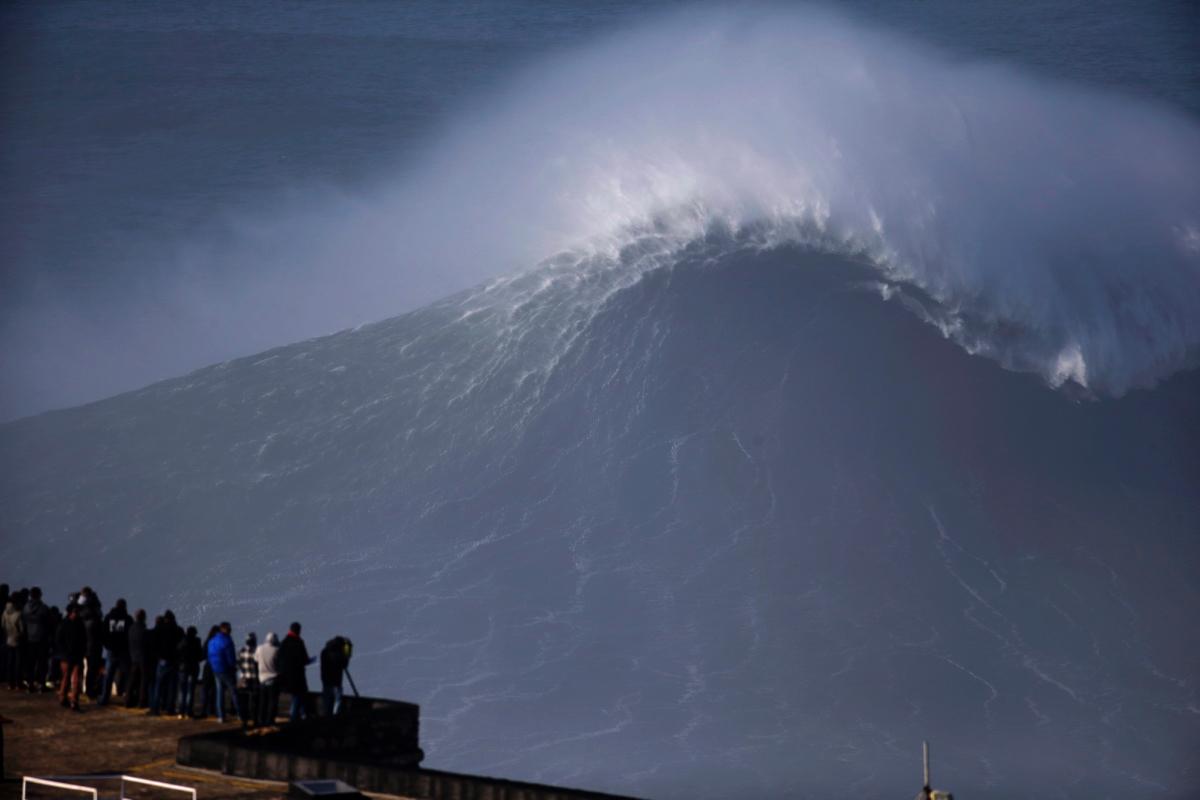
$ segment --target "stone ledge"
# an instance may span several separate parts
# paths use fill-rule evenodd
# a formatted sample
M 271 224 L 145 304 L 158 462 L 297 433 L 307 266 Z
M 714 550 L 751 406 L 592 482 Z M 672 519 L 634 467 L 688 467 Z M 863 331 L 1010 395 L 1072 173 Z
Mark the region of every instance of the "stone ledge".
M 373 698 L 354 698 L 340 717 L 318 717 L 296 724 L 261 731 L 223 730 L 182 737 L 178 742 L 176 760 L 182 766 L 210 770 L 237 777 L 271 781 L 337 779 L 366 792 L 404 796 L 424 800 L 635 800 L 609 794 L 419 768 L 424 755 L 418 745 L 419 707 L 413 704 Z

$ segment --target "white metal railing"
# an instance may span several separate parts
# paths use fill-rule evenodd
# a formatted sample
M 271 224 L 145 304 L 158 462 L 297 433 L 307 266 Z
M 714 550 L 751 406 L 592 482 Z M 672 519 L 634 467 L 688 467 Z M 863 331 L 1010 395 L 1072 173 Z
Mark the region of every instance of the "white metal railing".
M 192 800 L 196 800 L 197 796 L 197 792 L 195 788 L 189 787 L 125 775 L 121 775 L 120 794 L 120 800 L 128 800 L 125 793 L 125 786 L 126 782 L 130 782 L 183 793 L 190 794 Z
M 59 776 L 63 780 L 52 780 L 43 778 L 23 777 L 22 794 L 22 800 L 27 800 L 27 787 L 29 783 L 78 792 L 91 795 L 91 800 L 98 800 L 98 790 L 94 787 L 63 782 L 67 780 L 111 780 L 120 778 L 120 800 L 129 800 L 126 795 L 125 787 L 127 782 L 142 785 L 168 790 L 190 795 L 191 800 L 197 800 L 197 789 L 190 787 L 121 774 L 122 775 Z
M 91 795 L 92 800 L 97 800 L 98 793 L 96 788 L 50 780 L 25 776 L 22 781 L 22 800 L 26 800 L 27 796 L 27 791 L 29 783 L 73 791 Z

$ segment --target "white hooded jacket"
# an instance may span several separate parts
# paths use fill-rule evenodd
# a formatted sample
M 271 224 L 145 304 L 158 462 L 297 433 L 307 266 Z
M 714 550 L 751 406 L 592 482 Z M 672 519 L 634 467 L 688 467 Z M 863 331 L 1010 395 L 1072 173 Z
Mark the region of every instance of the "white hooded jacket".
M 277 657 L 279 646 L 279 641 L 276 633 L 268 633 L 264 642 L 260 643 L 255 650 L 255 657 L 258 667 L 258 679 L 263 683 L 274 680 L 277 676 Z

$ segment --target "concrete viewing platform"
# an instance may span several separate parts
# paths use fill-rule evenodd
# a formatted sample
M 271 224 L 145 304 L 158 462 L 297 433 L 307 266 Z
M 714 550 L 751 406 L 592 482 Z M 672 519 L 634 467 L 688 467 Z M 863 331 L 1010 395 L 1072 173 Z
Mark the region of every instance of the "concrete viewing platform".
M 53 694 L 32 695 L 0 689 L 0 714 L 13 722 L 4 725 L 4 773 L 8 780 L 0 783 L 0 800 L 21 797 L 21 777 L 126 775 L 194 787 L 199 798 L 253 800 L 284 797 L 292 780 L 338 779 L 371 795 L 418 800 L 630 800 L 600 793 L 420 768 L 424 755 L 419 746 L 419 707 L 413 704 L 372 698 L 347 698 L 347 709 L 337 717 L 317 717 L 299 724 L 244 730 L 235 723 L 147 716 L 143 709 L 126 709 L 120 702 L 103 707 L 86 702 L 81 713 L 62 709 Z M 112 781 L 93 780 L 102 798 L 117 790 Z M 45 789 L 30 797 L 43 798 L 68 796 Z

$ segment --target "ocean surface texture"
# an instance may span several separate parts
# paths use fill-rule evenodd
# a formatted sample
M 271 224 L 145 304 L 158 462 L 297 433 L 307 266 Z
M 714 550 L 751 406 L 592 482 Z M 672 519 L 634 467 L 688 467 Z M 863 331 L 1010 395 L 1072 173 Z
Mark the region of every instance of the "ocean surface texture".
M 262 634 L 301 619 L 311 649 L 338 633 L 353 638 L 359 689 L 420 703 L 427 766 L 658 798 L 909 797 L 919 789 L 921 740 L 933 741 L 937 784 L 964 798 L 1190 798 L 1200 793 L 1200 371 L 1200 28 L 1190 3 L 972 3 L 714 6 L 484 2 L 467 4 L 18 4 L 5 7 L 0 180 L 4 387 L 0 431 L 0 580 L 64 590 L 90 583 L 103 597 Z

